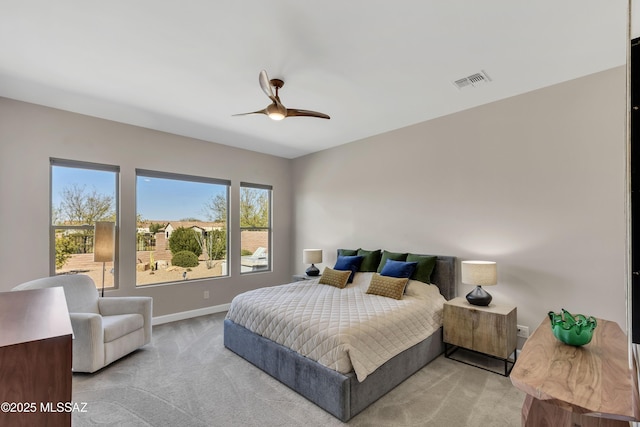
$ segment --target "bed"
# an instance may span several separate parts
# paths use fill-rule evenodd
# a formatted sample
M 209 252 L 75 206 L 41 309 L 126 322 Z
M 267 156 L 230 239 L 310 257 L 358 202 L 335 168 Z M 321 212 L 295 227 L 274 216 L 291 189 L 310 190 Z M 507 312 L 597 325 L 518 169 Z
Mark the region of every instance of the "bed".
M 235 299 L 224 322 L 224 346 L 286 385 L 342 421 L 347 421 L 441 354 L 444 350 L 442 335 L 441 321 L 430 335 L 391 358 L 378 367 L 363 366 L 359 363 L 354 363 L 353 370 L 338 362 L 318 362 L 276 341 L 287 342 L 277 336 L 272 339 L 254 324 L 243 325 L 244 320 L 234 321 L 234 304 L 238 304 Z M 455 297 L 455 257 L 445 256 L 437 256 L 430 282 L 437 287 L 442 298 L 448 300 Z M 296 284 L 275 287 L 281 291 Z M 299 286 L 324 286 L 310 282 Z M 362 286 L 356 278 L 352 287 Z M 338 371 L 348 369 L 348 373 Z M 252 330 L 260 330 L 259 334 Z

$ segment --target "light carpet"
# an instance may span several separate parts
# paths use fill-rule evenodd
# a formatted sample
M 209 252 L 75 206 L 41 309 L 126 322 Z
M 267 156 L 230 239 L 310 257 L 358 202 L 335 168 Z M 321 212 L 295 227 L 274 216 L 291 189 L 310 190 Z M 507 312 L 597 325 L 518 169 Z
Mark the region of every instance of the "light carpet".
M 170 427 L 225 426 L 337 426 L 343 423 L 225 348 L 223 344 L 223 323 L 225 312 L 161 325 L 154 327 L 152 343 L 94 374 L 73 374 L 73 402 L 86 402 L 86 412 L 73 414 L 73 426 L 166 426 Z M 451 360 L 441 356 L 349 421 L 349 426 L 456 426 L 483 427 L 518 426 L 524 394 L 513 387 L 508 378 Z

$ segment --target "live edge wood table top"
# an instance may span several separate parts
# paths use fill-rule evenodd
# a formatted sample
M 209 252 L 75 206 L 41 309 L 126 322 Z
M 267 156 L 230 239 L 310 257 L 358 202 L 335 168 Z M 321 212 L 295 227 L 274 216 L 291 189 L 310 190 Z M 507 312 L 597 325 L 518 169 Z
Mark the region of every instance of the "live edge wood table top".
M 527 340 L 511 373 L 511 379 L 514 386 L 528 394 L 529 403 L 533 401 L 542 401 L 575 414 L 582 414 L 611 419 L 633 421 L 639 419 L 637 379 L 635 365 L 630 363 L 627 337 L 615 322 L 598 319 L 591 343 L 581 347 L 568 346 L 554 338 L 548 316 Z M 523 406 L 523 424 L 526 416 Z

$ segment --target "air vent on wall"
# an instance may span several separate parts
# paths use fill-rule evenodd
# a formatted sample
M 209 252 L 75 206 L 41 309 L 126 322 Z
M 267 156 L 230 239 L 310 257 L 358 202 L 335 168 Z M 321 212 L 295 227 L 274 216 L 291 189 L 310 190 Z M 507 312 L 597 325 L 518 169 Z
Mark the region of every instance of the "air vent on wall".
M 474 87 L 485 84 L 491 82 L 491 78 L 488 76 L 484 70 L 479 71 L 481 72 L 476 73 L 464 78 L 457 80 L 453 82 L 458 89 L 462 89 L 468 87 Z

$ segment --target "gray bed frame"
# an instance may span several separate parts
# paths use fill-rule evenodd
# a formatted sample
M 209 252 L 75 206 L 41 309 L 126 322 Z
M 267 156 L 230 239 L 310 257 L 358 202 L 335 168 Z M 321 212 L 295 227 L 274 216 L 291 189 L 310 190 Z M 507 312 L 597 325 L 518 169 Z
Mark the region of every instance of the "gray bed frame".
M 226 318 L 224 322 L 224 346 L 344 422 L 353 417 L 444 352 L 441 328 L 425 340 L 399 354 L 388 361 L 371 374 L 362 382 L 358 382 L 354 372 L 343 374 L 328 368 L 291 350 L 273 341 L 256 334 Z M 455 257 L 438 255 L 431 281 L 440 288 L 442 294 L 448 301 L 456 296 Z

